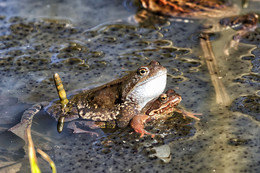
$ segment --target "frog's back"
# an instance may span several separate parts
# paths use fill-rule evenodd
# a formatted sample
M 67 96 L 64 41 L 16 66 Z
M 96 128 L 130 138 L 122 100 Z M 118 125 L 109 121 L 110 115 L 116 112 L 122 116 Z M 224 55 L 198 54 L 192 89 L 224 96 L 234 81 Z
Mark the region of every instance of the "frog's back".
M 90 119 L 96 121 L 108 121 L 115 120 L 119 114 L 120 112 L 120 107 L 122 100 L 122 96 L 120 95 L 121 91 L 120 87 L 120 83 L 112 81 L 112 82 L 90 90 L 87 90 L 73 96 L 70 100 L 68 104 L 68 106 L 73 107 L 71 108 L 77 109 L 78 116 L 84 119 Z

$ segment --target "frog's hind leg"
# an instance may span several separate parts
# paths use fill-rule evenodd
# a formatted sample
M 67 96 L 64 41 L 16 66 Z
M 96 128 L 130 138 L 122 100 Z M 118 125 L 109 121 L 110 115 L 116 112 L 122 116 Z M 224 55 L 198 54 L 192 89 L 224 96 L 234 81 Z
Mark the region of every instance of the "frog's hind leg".
M 23 113 L 20 123 L 19 123 L 11 128 L 9 130 L 21 138 L 25 141 L 27 142 L 26 130 L 27 128 L 31 128 L 33 117 L 46 106 L 50 103 L 48 102 L 40 102 L 42 103 L 38 103 L 29 108 Z
M 73 133 L 87 133 L 93 136 L 99 136 L 99 133 L 87 130 L 85 130 L 77 126 L 86 127 L 87 127 L 91 129 L 96 129 L 105 128 L 114 129 L 116 126 L 116 122 L 114 120 L 108 121 L 84 121 L 80 120 L 78 121 L 73 121 L 68 123 L 67 128 L 73 130 Z

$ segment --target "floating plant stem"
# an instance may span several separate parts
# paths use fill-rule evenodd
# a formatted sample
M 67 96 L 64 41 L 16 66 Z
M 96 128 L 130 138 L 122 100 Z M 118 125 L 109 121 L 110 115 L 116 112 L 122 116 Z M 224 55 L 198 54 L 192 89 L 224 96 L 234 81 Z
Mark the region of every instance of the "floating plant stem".
M 29 158 L 30 162 L 31 170 L 32 173 L 39 173 L 41 172 L 38 166 L 37 162 L 36 153 L 34 147 L 34 146 L 31 135 L 31 130 L 29 126 L 26 130 L 28 141 L 28 146 Z
M 68 106 L 67 108 L 67 103 L 69 103 L 69 100 L 67 99 L 66 92 L 63 86 L 60 76 L 59 77 L 58 73 L 55 73 L 53 76 L 55 83 L 58 94 L 60 99 L 61 107 L 64 113 L 68 112 L 69 110 Z M 62 132 L 64 125 L 64 118 L 66 117 L 62 116 L 61 116 L 58 121 L 57 127 L 57 131 L 60 133 Z
M 57 74 L 59 73 L 55 73 L 53 77 L 54 77 L 54 79 L 57 91 L 59 96 L 62 109 L 66 109 L 67 103 L 70 101 L 67 99 L 66 92 L 67 91 L 65 91 L 61 80 L 59 75 Z
M 45 152 L 40 149 L 37 149 L 37 152 L 41 155 L 43 159 L 47 161 L 50 165 L 52 169 L 52 173 L 56 173 L 56 168 L 55 164 L 51 159 Z
M 64 126 L 64 122 L 65 118 L 64 116 L 60 116 L 58 120 L 57 126 L 57 130 L 60 134 L 62 131 Z
M 215 55 L 214 55 L 211 44 L 209 40 L 208 34 L 204 34 L 201 34 L 200 41 L 201 46 L 204 54 L 204 56 L 208 69 L 209 70 L 212 83 L 215 89 L 216 95 L 216 103 L 221 104 L 225 106 L 229 105 L 231 101 L 229 95 L 228 95 L 224 86 L 220 75 Z

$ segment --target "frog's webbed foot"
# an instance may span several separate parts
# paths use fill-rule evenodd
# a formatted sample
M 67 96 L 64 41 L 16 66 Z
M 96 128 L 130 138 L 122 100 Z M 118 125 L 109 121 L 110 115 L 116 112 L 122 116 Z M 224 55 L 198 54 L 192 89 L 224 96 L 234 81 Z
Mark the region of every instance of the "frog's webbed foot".
M 224 53 L 227 57 L 228 56 L 230 55 L 230 51 L 231 49 L 238 50 L 238 46 L 241 39 L 248 31 L 244 30 L 240 30 L 242 31 L 237 31 L 236 33 L 230 41 L 225 45 L 224 49 Z
M 232 39 L 233 40 L 231 40 L 226 44 L 224 48 L 224 52 L 225 56 L 229 56 L 230 54 L 230 52 L 231 48 L 235 49 L 236 51 L 238 46 L 239 41 L 236 41 Z
M 91 121 L 72 121 L 74 122 L 69 122 L 67 126 L 67 128 L 68 128 L 74 131 L 72 132 L 75 133 L 86 133 L 91 135 L 92 136 L 97 136 L 98 138 L 99 134 L 96 132 L 94 132 L 82 129 L 78 127 L 78 125 L 82 126 L 86 126 L 92 129 L 96 129 L 100 128 L 99 125 L 96 125 L 95 122 Z
M 150 117 L 144 114 L 140 114 L 142 115 L 138 115 L 134 116 L 135 117 L 131 120 L 131 124 L 130 122 L 132 128 L 133 128 L 135 132 L 140 134 L 140 138 L 142 138 L 145 134 L 150 135 L 153 139 L 155 136 L 155 134 L 150 133 L 145 130 L 144 127 L 145 122 L 150 118 Z
M 12 132 L 21 138 L 25 141 L 27 142 L 26 131 L 27 128 L 31 128 L 33 117 L 46 106 L 50 103 L 48 102 L 40 102 L 42 103 L 38 103 L 29 108 L 23 113 L 20 123 L 19 123 L 13 127 L 8 130 Z
M 185 119 L 187 117 L 185 116 L 198 120 L 200 120 L 200 118 L 199 118 L 194 115 L 199 115 L 199 116 L 203 114 L 199 113 L 194 113 L 186 111 L 182 109 L 176 109 L 176 113 L 177 112 L 182 114 Z
M 183 114 L 184 117 L 187 116 L 194 119 L 199 120 L 201 119 L 195 116 L 196 115 L 203 115 L 200 113 L 195 113 L 184 111 Z

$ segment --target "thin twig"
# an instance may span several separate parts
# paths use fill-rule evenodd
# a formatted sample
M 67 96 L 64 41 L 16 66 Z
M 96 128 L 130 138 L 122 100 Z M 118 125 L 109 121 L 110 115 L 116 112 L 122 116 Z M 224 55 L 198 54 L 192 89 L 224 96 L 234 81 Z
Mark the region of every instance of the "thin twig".
M 221 104 L 225 106 L 229 105 L 231 101 L 230 102 L 230 98 L 226 91 L 225 87 L 223 84 L 221 76 L 220 76 L 218 67 L 215 55 L 214 55 L 211 44 L 209 40 L 208 34 L 203 33 L 200 38 L 200 42 L 204 55 L 204 56 L 208 69 L 209 70 L 212 83 L 215 89 L 216 95 L 216 102 L 217 104 Z

